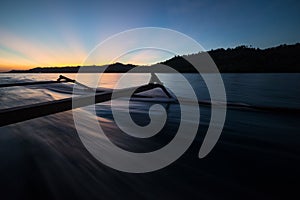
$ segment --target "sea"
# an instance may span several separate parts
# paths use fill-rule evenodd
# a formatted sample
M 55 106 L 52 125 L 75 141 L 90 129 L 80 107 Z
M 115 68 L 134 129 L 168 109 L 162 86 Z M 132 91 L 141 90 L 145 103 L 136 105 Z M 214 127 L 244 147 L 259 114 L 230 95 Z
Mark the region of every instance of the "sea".
M 200 109 L 200 121 L 191 122 L 199 125 L 196 137 L 189 148 L 175 161 L 164 168 L 145 173 L 130 173 L 111 168 L 94 157 L 83 144 L 75 127 L 72 110 L 0 127 L 0 199 L 167 199 L 290 199 L 299 199 L 300 171 L 300 73 L 227 73 L 221 75 L 226 93 L 227 102 L 217 102 L 227 106 L 225 123 L 220 137 L 212 151 L 206 157 L 199 159 L 198 154 L 211 120 L 211 99 L 207 84 L 199 74 L 183 74 L 197 96 L 198 104 L 192 104 Z M 135 123 L 143 127 L 149 123 L 149 108 L 154 104 L 160 104 L 165 108 L 167 115 L 166 124 L 158 134 L 149 138 L 134 138 L 123 133 L 115 122 L 111 107 L 111 101 L 76 109 L 79 112 L 89 112 L 94 109 L 98 120 L 108 138 L 115 144 L 127 151 L 138 152 L 147 152 L 162 148 L 174 138 L 181 119 L 180 104 L 173 101 L 162 101 L 162 96 L 151 92 L 151 98 L 134 99 L 130 104 L 130 113 Z M 3 110 L 15 107 L 68 98 L 73 96 L 73 83 L 54 83 L 54 84 L 23 86 L 0 88 L 0 109 Z M 56 80 L 60 74 L 21 74 L 1 73 L 0 84 Z M 189 98 L 187 92 L 183 86 L 187 83 L 176 78 L 176 74 L 158 74 L 159 78 L 167 88 L 175 89 L 178 98 Z M 117 83 L 125 74 L 104 73 L 97 87 L 113 89 L 121 86 Z M 149 74 L 131 74 L 129 86 L 138 86 L 149 82 Z M 87 85 L 95 85 L 92 79 L 96 74 L 82 74 L 81 79 Z M 124 100 L 119 99 L 115 109 L 121 113 L 125 108 Z M 62 74 L 74 80 L 78 74 Z M 213 79 L 214 75 L 207 75 Z

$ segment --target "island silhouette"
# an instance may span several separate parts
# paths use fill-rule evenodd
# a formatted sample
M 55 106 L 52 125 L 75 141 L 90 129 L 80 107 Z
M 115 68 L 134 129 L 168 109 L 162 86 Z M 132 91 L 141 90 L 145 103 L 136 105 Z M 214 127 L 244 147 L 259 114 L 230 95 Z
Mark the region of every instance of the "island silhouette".
M 289 45 L 285 44 L 270 48 L 262 49 L 244 45 L 238 46 L 234 48 L 226 48 L 228 49 L 221 48 L 204 52 L 200 52 L 193 54 L 179 56 L 179 54 L 168 60 L 158 63 L 166 65 L 182 73 L 193 73 L 198 71 L 187 61 L 190 57 L 196 56 L 200 56 L 207 53 L 210 55 L 221 73 L 300 73 L 300 43 Z M 104 66 L 92 65 L 94 66 L 76 66 L 54 67 L 38 67 L 27 70 L 12 70 L 7 73 L 75 73 L 79 72 L 80 67 L 84 67 L 84 72 L 92 73 L 99 72 L 99 69 L 104 69 Z M 155 66 L 156 64 L 148 66 L 141 66 L 130 64 L 116 63 L 108 65 L 107 64 L 104 72 L 109 73 L 125 73 L 132 69 L 137 67 L 139 68 L 138 72 L 145 72 L 149 71 L 150 67 Z

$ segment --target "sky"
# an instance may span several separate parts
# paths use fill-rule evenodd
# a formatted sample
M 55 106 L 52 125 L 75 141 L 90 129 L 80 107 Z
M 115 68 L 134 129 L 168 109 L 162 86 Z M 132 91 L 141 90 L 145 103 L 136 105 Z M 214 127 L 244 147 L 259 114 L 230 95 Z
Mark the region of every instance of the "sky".
M 140 0 L 124 1 L 117 1 L 87 0 L 83 1 L 69 0 L 1 0 L 0 5 L 0 71 L 5 71 L 13 69 L 27 69 L 42 66 L 57 66 L 80 65 L 92 49 L 98 44 L 114 34 L 130 29 L 144 27 L 161 27 L 178 31 L 194 39 L 207 50 L 219 48 L 226 48 L 241 45 L 252 45 L 253 47 L 266 48 L 279 45 L 284 43 L 289 44 L 300 42 L 300 1 L 296 0 L 270 1 L 262 0 L 258 1 L 254 0 L 250 1 L 241 0 L 237 1 L 229 0 L 159 0 L 144 1 Z M 142 59 L 141 56 L 147 56 L 145 52 L 133 56 L 136 60 L 127 59 L 127 61 L 139 64 L 148 64 L 166 58 L 167 54 L 164 51 L 163 56 L 154 55 L 152 59 Z

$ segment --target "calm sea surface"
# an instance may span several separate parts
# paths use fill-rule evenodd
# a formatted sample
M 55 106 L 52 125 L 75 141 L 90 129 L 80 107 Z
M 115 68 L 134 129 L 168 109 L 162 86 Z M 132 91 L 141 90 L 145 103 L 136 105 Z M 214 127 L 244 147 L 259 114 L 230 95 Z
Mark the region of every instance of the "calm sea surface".
M 199 75 L 187 74 L 185 76 L 192 86 L 199 100 L 201 116 L 199 129 L 196 139 L 186 153 L 174 163 L 167 167 L 158 171 L 144 174 L 132 174 L 116 171 L 100 163 L 88 152 L 82 144 L 75 129 L 71 111 L 56 114 L 6 126 L 0 128 L 0 191 L 3 199 L 30 199 L 34 198 L 49 199 L 177 199 L 189 198 L 200 199 L 281 199 L 299 195 L 300 175 L 300 74 L 222 74 L 227 96 L 228 107 L 225 125 L 220 139 L 215 147 L 209 155 L 203 159 L 198 158 L 198 152 L 210 120 L 210 106 L 200 103 L 210 101 L 206 85 Z M 115 124 L 110 107 L 110 102 L 95 105 L 97 116 L 107 135 L 117 145 L 125 149 L 138 152 L 143 152 L 161 148 L 173 138 L 180 121 L 180 108 L 178 104 L 172 103 L 163 103 L 168 115 L 167 123 L 162 132 L 150 139 L 141 139 L 137 140 L 122 133 Z M 72 84 L 51 84 L 53 85 L 0 88 L 0 109 L 71 97 Z M 30 81 L 56 80 L 60 74 L 0 74 L 0 84 L 7 83 Z M 154 103 L 147 101 L 134 101 L 131 105 L 131 114 L 136 123 L 141 125 L 146 124 L 149 107 Z M 186 97 L 186 91 L 182 89 L 183 82 L 177 81 L 175 75 L 160 73 L 159 77 L 166 85 L 177 89 L 181 97 Z M 99 87 L 113 88 L 123 74 L 104 74 Z M 130 86 L 148 83 L 149 76 L 144 74 L 132 74 Z M 90 84 L 92 74 L 85 74 L 85 84 Z M 64 74 L 71 78 L 75 78 L 76 74 Z M 80 109 L 87 111 L 92 107 L 88 106 Z M 120 110 L 124 109 L 120 99 Z

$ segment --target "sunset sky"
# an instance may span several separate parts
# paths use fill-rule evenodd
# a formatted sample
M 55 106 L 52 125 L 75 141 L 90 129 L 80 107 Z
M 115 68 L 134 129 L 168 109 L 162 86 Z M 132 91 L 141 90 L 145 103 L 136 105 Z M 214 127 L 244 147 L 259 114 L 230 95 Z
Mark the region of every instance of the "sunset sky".
M 243 44 L 263 48 L 274 46 L 285 43 L 289 44 L 300 42 L 300 1 L 296 0 L 276 1 L 258 1 L 254 0 L 250 1 L 198 0 L 190 0 L 174 1 L 170 0 L 148 1 L 105 1 L 97 0 L 93 1 L 51 0 L 29 0 L 25 1 L 9 0 L 2 0 L 0 7 L 0 71 L 7 71 L 11 69 L 26 69 L 39 66 L 53 66 L 80 65 L 91 50 L 100 42 L 113 35 L 125 30 L 140 27 L 160 27 L 172 29 L 183 33 L 193 38 L 207 50 L 223 47 L 233 47 Z M 126 62 L 141 64 L 147 64 L 167 58 L 167 54 L 156 55 L 151 59 L 146 59 L 147 54 L 134 55 L 134 60 L 127 59 Z

